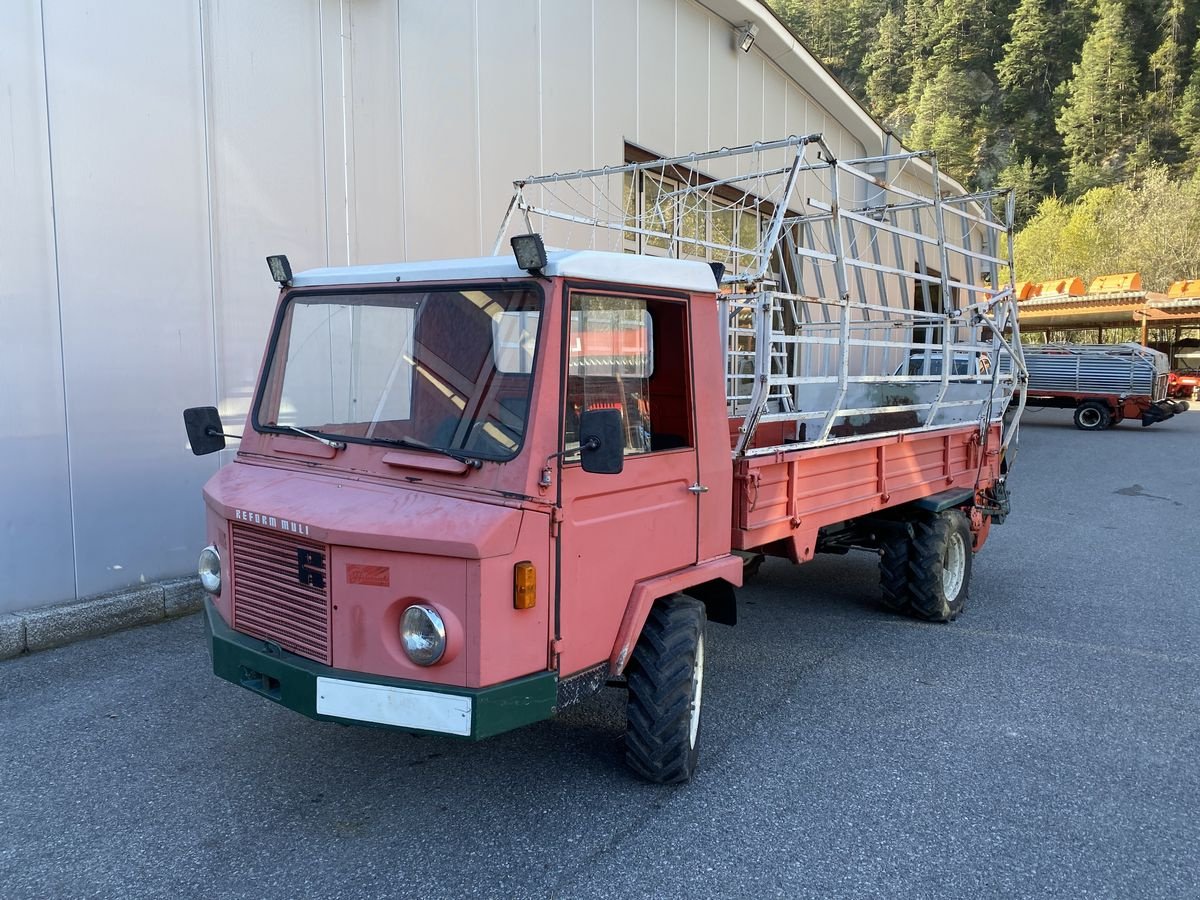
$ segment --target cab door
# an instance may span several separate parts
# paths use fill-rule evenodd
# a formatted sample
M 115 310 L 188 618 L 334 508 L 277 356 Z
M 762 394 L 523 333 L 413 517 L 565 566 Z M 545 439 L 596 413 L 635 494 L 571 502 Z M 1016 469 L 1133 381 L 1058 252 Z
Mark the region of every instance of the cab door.
M 569 292 L 563 367 L 564 394 L 560 478 L 562 517 L 558 550 L 560 673 L 565 676 L 608 659 L 632 589 L 638 581 L 692 565 L 697 561 L 698 514 L 700 494 L 692 388 L 692 352 L 687 299 L 577 288 Z M 590 409 L 618 409 L 621 413 L 624 441 L 623 470 L 618 474 L 584 473 L 579 460 L 579 416 Z

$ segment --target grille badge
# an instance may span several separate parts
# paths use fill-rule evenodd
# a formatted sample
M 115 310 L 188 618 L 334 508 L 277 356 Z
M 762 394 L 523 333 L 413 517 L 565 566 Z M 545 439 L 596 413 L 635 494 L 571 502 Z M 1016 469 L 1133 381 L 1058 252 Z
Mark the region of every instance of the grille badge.
M 324 589 L 326 585 L 325 576 L 325 557 L 324 553 L 303 548 L 298 548 L 296 552 L 297 558 L 297 574 L 298 582 L 302 585 L 309 585 L 318 589 Z

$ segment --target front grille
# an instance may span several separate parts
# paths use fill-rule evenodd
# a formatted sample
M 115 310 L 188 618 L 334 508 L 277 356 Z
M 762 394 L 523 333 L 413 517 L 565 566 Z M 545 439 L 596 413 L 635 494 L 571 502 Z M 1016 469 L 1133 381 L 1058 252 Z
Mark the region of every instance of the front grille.
M 330 606 L 327 573 L 329 548 L 324 544 L 235 523 L 232 527 L 232 554 L 233 624 L 236 630 L 277 644 L 287 651 L 330 665 Z

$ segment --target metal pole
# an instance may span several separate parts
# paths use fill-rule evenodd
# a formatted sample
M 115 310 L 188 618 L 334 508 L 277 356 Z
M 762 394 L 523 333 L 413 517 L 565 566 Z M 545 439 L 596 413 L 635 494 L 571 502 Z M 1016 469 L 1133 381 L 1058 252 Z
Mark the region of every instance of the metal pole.
M 1015 225 L 1015 191 L 1009 189 L 1005 201 L 1005 231 L 1007 242 L 1008 272 L 1008 289 L 1010 293 L 1005 305 L 1011 337 L 1008 345 L 1013 361 L 1014 388 L 1018 405 L 1016 415 L 1012 417 L 1007 429 L 1002 432 L 1001 449 L 1006 451 L 1016 440 L 1019 433 L 1019 424 L 1026 405 L 1028 382 L 1028 374 L 1022 347 L 1019 323 L 1019 310 L 1015 289 L 1015 266 L 1014 247 Z M 1003 344 L 1003 334 L 993 334 L 993 343 L 998 337 Z
M 793 137 L 773 141 L 756 143 L 700 153 L 693 153 L 670 158 L 652 160 L 644 163 L 632 163 L 620 166 L 608 166 L 566 173 L 555 173 L 548 175 L 534 176 L 515 183 L 520 186 L 543 184 L 561 181 L 619 174 L 650 169 L 661 172 L 673 166 L 682 166 L 710 160 L 792 147 L 802 148 L 809 143 L 822 143 L 820 133 Z
M 941 289 L 941 308 L 938 312 L 942 315 L 941 335 L 942 341 L 942 369 L 938 395 L 931 405 L 925 422 L 926 426 L 932 425 L 935 416 L 948 388 L 950 374 L 953 369 L 954 361 L 951 349 L 951 317 L 947 311 L 952 307 L 957 315 L 957 304 L 951 302 L 949 275 L 949 259 L 946 246 L 942 206 L 939 168 L 936 154 L 932 154 L 929 159 L 932 170 L 933 207 L 939 257 Z
M 839 196 L 839 165 L 834 161 L 830 166 L 830 190 L 832 211 L 831 234 L 835 258 L 835 276 L 840 301 L 841 319 L 839 332 L 838 392 L 824 420 L 819 440 L 823 441 L 828 438 L 848 389 L 850 338 L 850 297 L 841 228 L 841 208 Z
M 770 253 L 778 241 L 784 219 L 798 179 L 798 170 L 803 158 L 805 144 L 801 144 L 797 149 L 795 158 L 782 196 L 776 206 L 770 231 L 764 245 L 765 251 L 759 255 L 760 261 L 757 270 L 751 275 L 744 275 L 736 277 L 731 281 L 758 282 L 763 276 L 770 264 Z
M 740 455 L 744 452 L 752 440 L 759 419 L 765 411 L 770 395 L 770 385 L 769 380 L 771 353 L 771 313 L 772 301 L 769 293 L 763 292 L 756 296 L 755 347 L 755 372 L 750 405 L 743 423 L 735 452 Z
M 507 209 L 493 247 L 491 256 L 495 256 L 499 255 L 503 239 L 510 225 L 511 220 L 516 209 L 521 195 L 521 190 L 519 185 L 514 185 L 514 192 Z

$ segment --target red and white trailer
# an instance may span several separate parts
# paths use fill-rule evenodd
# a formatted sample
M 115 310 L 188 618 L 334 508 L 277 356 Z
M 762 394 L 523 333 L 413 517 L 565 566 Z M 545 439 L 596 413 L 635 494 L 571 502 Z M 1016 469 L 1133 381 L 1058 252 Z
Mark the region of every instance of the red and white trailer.
M 313 718 L 479 739 L 539 720 L 613 682 L 629 689 L 626 759 L 641 776 L 660 782 L 686 781 L 697 766 L 707 621 L 733 624 L 743 569 L 768 553 L 802 563 L 818 553 L 863 549 L 879 554 L 883 603 L 895 611 L 934 621 L 953 620 L 967 601 L 972 557 L 1009 508 L 1005 483 L 1021 408 L 1021 358 L 1011 286 L 999 286 L 999 268 L 1011 261 L 1011 221 L 997 221 L 985 197 L 923 197 L 880 176 L 880 161 L 805 160 L 813 137 L 519 182 L 501 239 L 518 215 L 528 223 L 509 256 L 317 270 L 292 275 L 284 257 L 270 260 L 283 290 L 239 453 L 205 487 L 209 541 L 200 562 L 214 670 L 219 676 Z M 537 232 L 565 225 L 611 236 L 618 248 L 546 252 Z M 221 420 L 211 406 L 185 413 L 195 453 L 224 447 Z M 870 232 L 902 252 L 938 254 L 936 268 L 850 253 Z M 705 171 L 737 156 L 743 165 L 766 155 L 783 162 L 721 177 Z M 987 357 L 967 375 L 904 361 Z M 956 301 L 910 307 L 914 289 Z M 590 210 L 553 205 L 555 192 L 592 203 Z M 825 186 L 832 197 L 797 199 L 801 184 Z M 945 219 L 957 220 L 970 241 L 951 241 Z M 995 363 L 1002 352 L 1017 360 L 1015 377 Z M 881 162 L 920 163 L 928 154 L 904 154 Z
M 1071 409 L 1076 427 L 1088 431 L 1104 430 L 1126 419 L 1138 419 L 1144 427 L 1164 421 L 1189 408 L 1186 401 L 1168 399 L 1171 375 L 1166 354 L 1134 343 L 1090 345 L 1066 343 L 1037 344 L 1023 347 L 1028 376 L 1028 400 L 1035 406 Z

